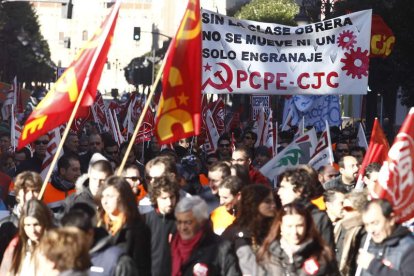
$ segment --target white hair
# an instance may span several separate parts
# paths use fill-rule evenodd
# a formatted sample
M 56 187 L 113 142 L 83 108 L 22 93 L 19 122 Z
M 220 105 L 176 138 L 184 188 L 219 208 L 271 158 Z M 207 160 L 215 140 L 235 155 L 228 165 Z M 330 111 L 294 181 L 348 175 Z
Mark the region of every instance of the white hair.
M 180 213 L 191 211 L 193 215 L 200 224 L 209 218 L 208 209 L 207 203 L 200 197 L 198 196 L 192 196 L 190 197 L 185 197 L 180 200 L 175 208 L 175 214 Z

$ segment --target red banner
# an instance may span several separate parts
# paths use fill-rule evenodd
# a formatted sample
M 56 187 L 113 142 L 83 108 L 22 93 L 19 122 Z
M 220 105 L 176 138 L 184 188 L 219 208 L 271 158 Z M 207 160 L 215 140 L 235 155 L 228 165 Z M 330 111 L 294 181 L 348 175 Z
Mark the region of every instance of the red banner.
M 189 0 L 185 13 L 175 37 L 172 41 L 169 48 L 163 78 L 163 90 L 158 107 L 157 118 L 155 129 L 160 144 L 172 143 L 180 139 L 200 134 L 201 106 L 201 31 L 200 8 L 199 0 Z
M 395 37 L 392 31 L 384 21 L 379 15 L 372 15 L 371 42 L 371 46 L 370 57 L 380 57 L 385 58 L 389 56 L 395 43 Z
M 384 198 L 390 201 L 394 207 L 394 212 L 398 223 L 401 223 L 414 217 L 414 167 L 413 163 L 414 157 L 414 108 L 411 109 L 393 143 L 386 160 L 381 168 L 378 179 L 377 188 L 379 198 Z
M 76 117 L 82 117 L 88 115 L 88 108 L 94 102 L 98 85 L 111 43 L 121 2 L 116 2 L 110 13 L 101 26 L 80 52 L 75 59 L 58 80 L 52 88 L 34 110 L 26 122 L 20 138 L 18 148 L 22 148 L 42 135 L 68 121 L 78 99 L 81 90 L 85 88 L 85 93 L 83 97 L 78 111 Z

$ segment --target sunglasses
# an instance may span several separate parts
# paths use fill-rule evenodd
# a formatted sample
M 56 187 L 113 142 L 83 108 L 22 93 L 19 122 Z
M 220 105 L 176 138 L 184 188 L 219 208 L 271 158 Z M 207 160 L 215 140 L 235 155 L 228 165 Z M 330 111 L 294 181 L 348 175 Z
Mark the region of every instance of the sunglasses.
M 129 179 L 133 181 L 133 182 L 137 182 L 137 181 L 141 182 L 141 178 L 139 177 L 124 177 L 125 179 Z
M 37 140 L 39 141 L 35 141 L 34 144 L 37 145 L 44 144 L 42 145 L 46 145 L 50 142 L 45 140 L 41 141 Z
M 219 144 L 219 147 L 230 147 L 230 144 Z

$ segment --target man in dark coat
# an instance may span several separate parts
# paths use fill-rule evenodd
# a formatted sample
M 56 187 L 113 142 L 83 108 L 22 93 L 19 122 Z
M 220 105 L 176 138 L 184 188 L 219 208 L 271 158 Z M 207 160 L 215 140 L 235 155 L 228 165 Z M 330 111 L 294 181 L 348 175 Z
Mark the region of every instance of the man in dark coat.
M 364 209 L 362 215 L 362 219 L 367 232 L 372 238 L 367 251 L 361 250 L 358 257 L 357 262 L 362 269 L 361 275 L 366 276 L 374 275 L 376 276 L 413 275 L 414 267 L 414 239 L 413 235 L 407 228 L 397 224 L 393 211 L 392 206 L 389 202 L 383 199 L 376 199 L 369 202 Z
M 151 237 L 151 274 L 155 276 L 160 275 L 171 275 L 171 259 L 170 242 L 173 236 L 176 232 L 176 227 L 174 213 L 174 209 L 179 197 L 179 186 L 176 180 L 171 177 L 164 176 L 155 179 L 149 186 L 149 191 L 150 199 L 155 209 L 144 215 L 146 226 L 150 229 Z

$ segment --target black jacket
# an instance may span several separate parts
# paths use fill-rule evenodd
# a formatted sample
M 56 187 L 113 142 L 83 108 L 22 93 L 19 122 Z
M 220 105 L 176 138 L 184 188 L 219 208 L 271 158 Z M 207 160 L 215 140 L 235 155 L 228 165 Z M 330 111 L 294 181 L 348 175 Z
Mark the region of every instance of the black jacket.
M 355 188 L 356 182 L 356 181 L 350 185 L 343 183 L 341 174 L 339 176 L 323 184 L 323 188 L 326 190 L 336 189 L 343 190 L 347 190 L 345 191 L 350 192 Z
M 264 264 L 265 271 L 268 272 L 264 275 L 287 275 L 291 276 L 318 275 L 331 275 L 333 276 L 340 275 L 334 257 L 329 261 L 322 257 L 318 256 L 322 247 L 313 240 L 308 241 L 303 243 L 297 251 L 293 255 L 291 260 L 281 247 L 279 241 L 276 241 L 271 244 L 269 248 L 270 256 L 270 261 Z
M 42 170 L 42 167 L 43 159 L 39 158 L 35 153 L 31 158 L 24 161 L 17 167 L 16 171 L 16 175 L 17 175 L 22 172 L 27 171 L 31 171 L 36 172 L 40 174 Z
M 149 230 L 151 237 L 151 274 L 155 276 L 162 275 L 171 275 L 171 254 L 170 243 L 172 236 L 176 233 L 176 229 L 175 218 L 173 214 L 163 215 L 155 210 L 153 210 L 145 215 L 145 222 Z
M 370 264 L 367 270 L 362 270 L 361 276 L 375 275 L 376 276 L 389 276 L 410 275 L 414 275 L 414 238 L 412 233 L 405 227 L 401 226 L 397 226 L 393 233 L 381 243 L 376 245 L 372 240 L 368 248 L 368 252 L 375 254 L 375 259 Z
M 333 232 L 333 226 L 326 212 L 320 210 L 320 209 L 310 202 L 301 201 L 297 201 L 300 203 L 304 205 L 306 209 L 310 212 L 315 224 L 316 228 L 319 232 L 322 237 L 329 247 L 335 252 L 335 242 Z
M 17 234 L 18 230 L 19 219 L 16 213 L 17 212 L 10 212 L 10 215 L 0 220 L 0 263 L 3 258 L 3 256 L 9 244 L 16 234 Z
M 230 241 L 223 240 L 212 231 L 211 227 L 206 227 L 205 232 L 195 249 L 193 249 L 189 258 L 181 267 L 182 276 L 194 276 L 199 266 L 207 267 L 209 276 L 229 275 L 233 276 L 242 275 L 238 266 L 238 262 Z
M 113 244 L 118 246 L 125 251 L 127 255 L 131 257 L 135 263 L 138 271 L 138 275 L 143 275 L 147 276 L 151 275 L 151 242 L 149 230 L 141 219 L 137 219 L 130 223 L 123 226 L 121 230 L 112 237 Z
M 94 243 L 92 247 L 89 252 L 91 258 L 92 266 L 89 271 L 89 275 L 104 276 L 134 276 L 138 274 L 135 264 L 131 258 L 127 255 L 125 253 L 120 247 L 112 245 L 112 238 L 104 229 L 100 228 L 96 228 L 94 232 Z

